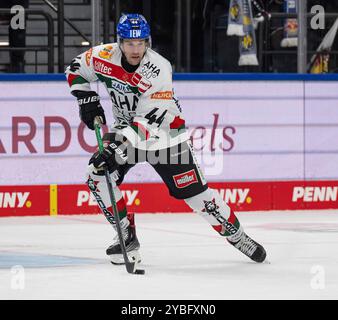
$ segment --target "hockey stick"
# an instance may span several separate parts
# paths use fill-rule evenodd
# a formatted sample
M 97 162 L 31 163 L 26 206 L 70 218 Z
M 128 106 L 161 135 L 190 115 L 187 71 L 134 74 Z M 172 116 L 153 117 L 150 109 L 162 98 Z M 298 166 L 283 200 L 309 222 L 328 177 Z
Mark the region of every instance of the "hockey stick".
M 108 168 L 106 166 L 104 169 L 106 181 L 111 202 L 113 211 L 113 215 L 116 223 L 115 223 L 123 256 L 127 272 L 133 274 L 144 274 L 145 272 L 144 270 L 136 269 L 136 262 L 130 262 L 127 253 L 124 239 L 122 233 L 120 222 L 120 219 L 117 208 L 116 201 Z M 95 131 L 99 149 L 99 152 L 102 152 L 104 149 L 103 143 L 101 135 L 101 122 L 97 116 L 94 121 Z

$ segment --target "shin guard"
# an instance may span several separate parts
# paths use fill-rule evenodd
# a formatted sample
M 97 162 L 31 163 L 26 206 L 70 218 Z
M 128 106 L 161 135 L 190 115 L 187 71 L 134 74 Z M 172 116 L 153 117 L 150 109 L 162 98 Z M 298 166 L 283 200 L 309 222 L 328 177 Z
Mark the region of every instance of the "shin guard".
M 243 232 L 242 228 L 239 221 L 234 213 L 231 209 L 221 198 L 217 191 L 209 188 L 205 191 L 193 197 L 186 199 L 185 198 L 185 202 L 196 212 L 208 221 L 215 230 L 221 235 L 227 237 L 227 239 L 231 241 L 235 241 L 240 238 Z
M 98 173 L 94 171 L 92 166 L 89 166 L 88 174 L 87 179 L 87 184 L 96 201 L 102 212 L 110 223 L 115 226 L 115 220 L 112 206 L 107 185 L 106 181 L 105 176 Z M 129 219 L 133 220 L 133 216 L 128 216 L 125 202 L 122 194 L 120 190 L 116 185 L 113 178 L 112 181 L 114 194 L 117 208 L 120 219 L 122 230 L 128 227 L 130 223 Z

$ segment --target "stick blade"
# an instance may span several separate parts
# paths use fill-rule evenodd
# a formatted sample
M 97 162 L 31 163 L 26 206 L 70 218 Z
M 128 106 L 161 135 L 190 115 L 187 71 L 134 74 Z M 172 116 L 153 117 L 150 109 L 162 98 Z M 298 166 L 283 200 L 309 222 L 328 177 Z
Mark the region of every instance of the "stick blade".
M 138 270 L 135 270 L 134 274 L 144 275 L 145 274 L 145 270 L 141 269 L 136 269 Z
M 126 264 L 126 268 L 128 273 L 132 273 L 133 274 L 135 272 L 136 264 L 135 262 L 127 262 Z

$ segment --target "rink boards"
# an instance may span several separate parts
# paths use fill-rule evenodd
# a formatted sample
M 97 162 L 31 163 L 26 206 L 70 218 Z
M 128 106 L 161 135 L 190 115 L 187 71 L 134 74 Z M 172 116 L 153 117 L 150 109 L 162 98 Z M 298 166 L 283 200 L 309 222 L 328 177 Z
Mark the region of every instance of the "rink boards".
M 294 210 L 338 209 L 338 181 L 291 181 L 287 182 L 227 182 L 209 183 L 210 187 L 216 189 L 224 200 L 236 211 Z M 0 186 L 0 216 L 64 215 L 81 214 L 95 214 L 100 212 L 95 200 L 91 195 L 86 185 L 43 185 L 39 186 Z M 142 184 L 123 184 L 122 190 L 129 212 L 142 213 L 178 213 L 191 211 L 185 203 L 170 197 L 165 185 L 158 183 L 144 183 Z
M 224 199 L 237 211 L 247 211 L 309 209 L 337 209 L 338 167 L 338 149 L 337 145 L 338 127 L 338 77 L 331 75 L 317 77 L 312 75 L 213 75 L 176 75 L 174 79 L 175 94 L 179 99 L 186 121 L 186 127 L 200 165 L 211 187 L 216 188 Z M 79 122 L 76 100 L 70 95 L 68 86 L 63 75 L 0 76 L 0 158 L 1 162 L 0 179 L 0 216 L 23 215 L 43 215 L 97 213 L 98 209 L 85 184 L 87 163 L 96 148 L 95 134 Z M 188 208 L 183 201 L 177 201 L 170 197 L 158 174 L 148 165 L 140 164 L 128 172 L 122 187 L 129 210 L 135 212 L 188 212 Z M 111 119 L 111 103 L 101 87 L 94 84 L 102 97 L 101 101 L 106 111 L 107 119 Z

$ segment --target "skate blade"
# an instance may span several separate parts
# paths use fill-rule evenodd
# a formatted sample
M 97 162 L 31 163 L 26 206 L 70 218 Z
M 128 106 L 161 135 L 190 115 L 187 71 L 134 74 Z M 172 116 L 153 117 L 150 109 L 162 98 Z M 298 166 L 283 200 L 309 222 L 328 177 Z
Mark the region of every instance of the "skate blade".
M 109 256 L 111 263 L 115 265 L 123 265 L 125 264 L 124 259 L 122 254 L 115 254 Z M 127 253 L 128 258 L 130 262 L 140 263 L 141 262 L 141 258 L 139 252 L 135 250 Z

